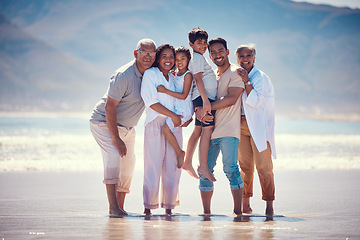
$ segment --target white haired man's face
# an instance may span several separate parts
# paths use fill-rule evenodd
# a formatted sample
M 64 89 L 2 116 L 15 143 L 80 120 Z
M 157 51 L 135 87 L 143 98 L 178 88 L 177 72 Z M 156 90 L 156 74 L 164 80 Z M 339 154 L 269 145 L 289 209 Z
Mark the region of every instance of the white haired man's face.
M 156 51 L 155 46 L 151 44 L 149 45 L 143 45 L 145 44 L 141 45 L 140 49 L 134 51 L 135 60 L 139 71 L 143 73 L 145 70 L 151 67 L 155 60 Z

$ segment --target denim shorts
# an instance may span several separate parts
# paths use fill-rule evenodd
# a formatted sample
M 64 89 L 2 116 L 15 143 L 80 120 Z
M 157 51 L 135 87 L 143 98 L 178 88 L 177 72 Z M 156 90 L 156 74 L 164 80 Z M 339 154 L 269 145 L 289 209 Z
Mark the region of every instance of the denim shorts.
M 244 186 L 243 181 L 240 174 L 238 163 L 238 151 L 239 139 L 232 137 L 225 137 L 221 138 L 211 139 L 209 146 L 208 158 L 207 160 L 209 169 L 213 174 L 217 158 L 221 150 L 223 158 L 223 170 L 227 177 L 229 181 L 231 190 L 238 190 Z M 200 191 L 211 191 L 214 189 L 213 182 L 212 182 L 201 174 L 199 174 L 200 181 L 200 185 L 199 187 Z

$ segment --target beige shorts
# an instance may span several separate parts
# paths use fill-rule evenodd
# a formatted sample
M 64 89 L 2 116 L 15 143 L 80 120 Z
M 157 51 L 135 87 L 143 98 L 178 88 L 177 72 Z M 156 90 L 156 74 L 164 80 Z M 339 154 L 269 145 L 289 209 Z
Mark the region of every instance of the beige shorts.
M 119 135 L 124 142 L 126 146 L 127 150 L 127 156 L 121 157 L 116 149 L 113 145 L 111 136 L 107 126 L 105 123 L 96 123 L 90 122 L 90 129 L 96 141 L 100 147 L 103 159 L 104 171 L 104 178 L 103 182 L 106 184 L 118 184 L 117 191 L 129 193 L 132 178 L 135 166 L 135 155 L 134 151 L 135 141 L 135 128 L 128 129 L 123 127 L 118 127 Z

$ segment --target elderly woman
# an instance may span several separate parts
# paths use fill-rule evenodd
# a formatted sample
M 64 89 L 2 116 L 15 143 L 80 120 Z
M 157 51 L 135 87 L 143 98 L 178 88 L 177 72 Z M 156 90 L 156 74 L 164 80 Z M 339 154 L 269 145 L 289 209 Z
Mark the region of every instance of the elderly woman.
M 265 215 L 274 215 L 273 202 L 275 198 L 275 190 L 272 157 L 276 158 L 276 154 L 274 136 L 274 91 L 273 86 L 268 76 L 254 65 L 256 52 L 254 44 L 242 45 L 238 47 L 235 53 L 237 57 L 237 62 L 244 69 L 239 69 L 238 72 L 245 84 L 245 90 L 242 95 L 241 120 L 241 136 L 239 144 L 239 153 L 238 158 L 241 171 L 241 175 L 244 182 L 243 209 L 243 213 L 251 213 L 250 199 L 253 195 L 253 188 L 254 166 L 256 166 L 262 190 L 262 198 L 266 203 Z

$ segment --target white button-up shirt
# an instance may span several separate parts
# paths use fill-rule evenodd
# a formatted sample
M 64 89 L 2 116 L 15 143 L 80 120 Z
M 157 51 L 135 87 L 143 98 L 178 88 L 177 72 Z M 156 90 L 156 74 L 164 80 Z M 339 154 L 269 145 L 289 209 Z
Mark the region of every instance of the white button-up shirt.
M 252 137 L 259 152 L 261 152 L 267 149 L 267 140 L 270 144 L 271 150 L 273 158 L 276 158 L 276 153 L 274 132 L 275 118 L 275 112 L 274 89 L 271 81 L 269 77 L 263 72 L 259 70 L 254 66 L 250 72 L 248 76 L 253 89 L 248 96 L 245 90 L 243 91 L 242 100 L 246 118 L 249 129 Z
M 166 80 L 163 74 L 156 66 L 145 71 L 142 81 L 141 90 L 141 96 L 145 104 L 146 117 L 145 122 L 145 126 L 159 116 L 166 116 L 159 113 L 151 108 L 149 107 L 154 104 L 159 103 L 168 109 L 174 112 L 174 98 L 167 94 L 158 92 L 156 88 L 160 85 L 164 85 L 168 89 L 175 92 L 174 76 L 169 72 L 169 81 Z

